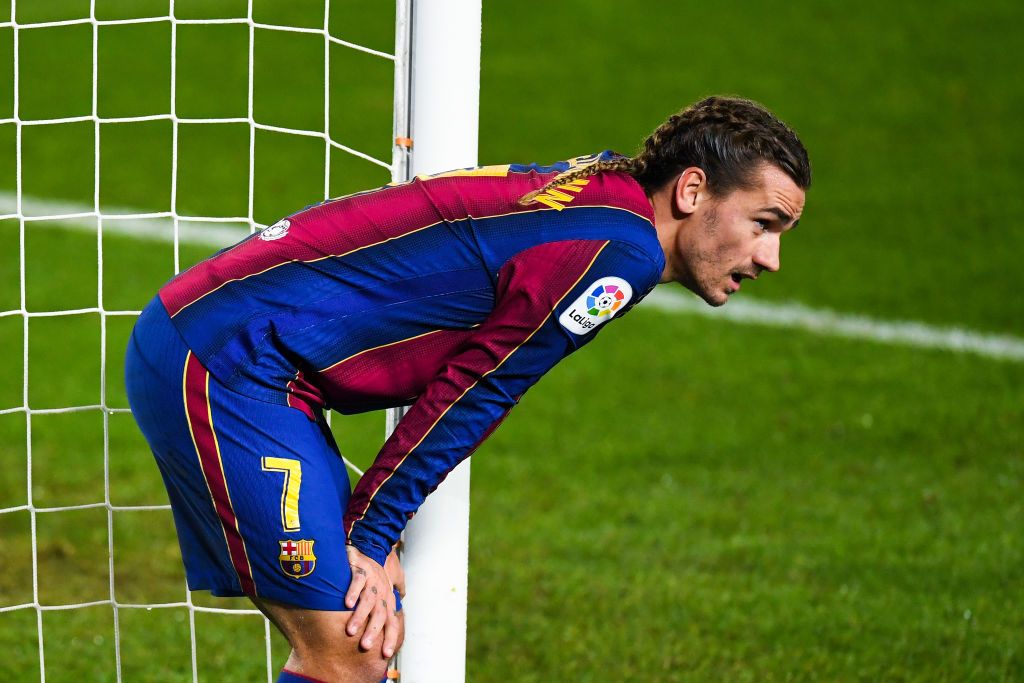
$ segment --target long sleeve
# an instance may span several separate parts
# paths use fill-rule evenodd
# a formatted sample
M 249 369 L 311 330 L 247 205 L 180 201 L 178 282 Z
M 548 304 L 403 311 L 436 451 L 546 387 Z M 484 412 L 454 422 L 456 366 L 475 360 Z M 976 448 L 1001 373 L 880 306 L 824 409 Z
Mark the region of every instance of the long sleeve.
M 381 564 L 413 514 L 452 469 L 485 440 L 524 393 L 557 362 L 592 339 L 606 321 L 621 315 L 650 291 L 661 277 L 661 264 L 633 245 L 618 241 L 576 240 L 540 244 L 515 255 L 499 270 L 494 310 L 420 395 L 355 488 L 344 519 L 349 542 Z

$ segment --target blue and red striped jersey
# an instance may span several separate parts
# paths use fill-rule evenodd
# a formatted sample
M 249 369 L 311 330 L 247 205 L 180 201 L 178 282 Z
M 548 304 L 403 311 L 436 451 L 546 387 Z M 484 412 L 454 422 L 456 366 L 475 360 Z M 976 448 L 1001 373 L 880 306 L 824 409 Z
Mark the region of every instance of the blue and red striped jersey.
M 408 520 L 431 491 L 486 438 L 529 387 L 560 360 L 592 339 L 606 321 L 624 314 L 657 284 L 666 263 L 654 229 L 654 212 L 641 186 L 626 173 L 603 172 L 549 189 L 524 206 L 519 199 L 573 167 L 614 156 L 608 151 L 551 165 L 503 165 L 448 172 L 320 203 L 294 214 L 175 277 L 158 294 L 176 327 L 201 363 L 225 385 L 245 395 L 298 408 L 313 417 L 322 406 L 349 413 L 407 405 L 412 406 L 355 489 L 344 521 L 350 544 L 382 563 Z

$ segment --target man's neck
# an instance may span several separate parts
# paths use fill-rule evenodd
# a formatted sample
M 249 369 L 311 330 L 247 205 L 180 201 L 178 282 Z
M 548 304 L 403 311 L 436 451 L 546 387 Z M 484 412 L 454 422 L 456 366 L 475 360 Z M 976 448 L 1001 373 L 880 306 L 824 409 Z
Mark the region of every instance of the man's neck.
M 665 257 L 665 268 L 662 274 L 661 283 L 671 282 L 676 280 L 675 246 L 678 238 L 678 233 L 682 226 L 683 220 L 677 216 L 673 210 L 672 200 L 674 192 L 674 185 L 670 183 L 647 198 L 651 204 L 655 217 L 655 227 L 661 247 Z

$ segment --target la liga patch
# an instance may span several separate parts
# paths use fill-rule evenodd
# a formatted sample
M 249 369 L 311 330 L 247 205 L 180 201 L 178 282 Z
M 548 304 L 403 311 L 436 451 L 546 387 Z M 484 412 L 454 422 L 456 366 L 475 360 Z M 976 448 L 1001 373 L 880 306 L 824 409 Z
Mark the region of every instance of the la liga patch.
M 619 277 L 608 276 L 599 279 L 589 286 L 559 317 L 559 323 L 572 333 L 579 335 L 587 334 L 603 323 L 612 318 L 627 305 L 632 297 L 633 292 L 629 283 Z

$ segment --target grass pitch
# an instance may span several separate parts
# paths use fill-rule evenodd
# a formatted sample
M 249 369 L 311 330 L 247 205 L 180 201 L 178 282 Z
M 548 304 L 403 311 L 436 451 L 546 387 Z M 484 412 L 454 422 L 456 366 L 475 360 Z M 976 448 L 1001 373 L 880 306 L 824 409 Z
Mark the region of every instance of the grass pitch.
M 1024 679 L 1024 511 L 1020 501 L 1024 483 L 1024 365 L 670 315 L 641 308 L 545 377 L 474 459 L 468 669 L 470 681 L 935 680 L 1010 681 Z M 765 102 L 796 128 L 810 149 L 816 175 L 803 225 L 786 239 L 782 270 L 742 295 L 1019 335 L 1024 307 L 1012 277 L 1024 247 L 1019 186 L 1024 177 L 1022 54 L 1011 47 L 1024 13 L 1016 3 L 863 3 L 853 6 L 678 5 L 487 3 L 484 13 L 480 162 L 547 161 L 609 147 L 629 152 L 669 113 L 705 94 L 733 91 Z M 27 310 L 138 309 L 175 270 L 172 245 L 29 223 L 24 254 Z M 97 313 L 29 321 L 28 406 L 37 409 L 100 403 L 125 408 L 120 362 L 132 319 L 108 317 L 105 339 Z M 32 501 L 39 507 L 89 504 L 104 500 L 104 418 L 100 411 L 32 416 Z M 166 23 L 99 28 L 97 107 L 102 117 L 169 113 L 170 30 Z M 88 509 L 37 515 L 38 586 L 44 605 L 110 598 L 106 512 Z M 248 210 L 248 128 L 243 124 L 180 125 L 176 207 L 192 215 L 245 216 Z M 91 113 L 91 26 L 19 31 L 20 118 L 76 116 Z M 175 111 L 182 117 L 245 116 L 248 30 L 237 26 L 180 26 Z M 324 97 L 322 43 L 308 36 L 257 31 L 254 111 L 260 123 L 320 130 Z M 171 202 L 171 123 L 102 124 L 99 193 L 102 206 L 168 210 Z M 115 512 L 114 592 L 119 602 L 180 602 L 184 581 L 168 512 Z M 387 63 L 339 49 L 330 53 L 332 137 L 381 158 L 389 157 L 391 80 Z M 96 192 L 93 124 L 22 128 L 23 192 L 37 198 L 92 204 Z M 255 136 L 253 216 L 265 224 L 324 195 L 323 142 L 260 131 Z M 191 679 L 188 611 L 168 609 L 118 611 L 123 681 L 182 681 Z M 49 681 L 114 679 L 113 611 L 100 606 L 42 614 Z M 264 625 L 258 617 L 199 613 L 195 624 L 201 680 L 246 681 L 265 678 Z M 165 503 L 159 476 L 128 414 L 113 414 L 107 426 L 110 501 L 119 506 Z M 1 680 L 38 680 L 37 614 L 22 610 L 0 614 Z M 0 514 L 10 569 L 0 574 L 0 606 L 32 601 L 29 515 Z M 26 418 L 0 414 L 0 508 L 26 503 Z M 371 3 L 335 2 L 331 12 L 334 35 L 389 50 L 393 16 Z M 23 405 L 23 319 L 0 316 L 0 408 Z M 342 451 L 365 466 L 379 443 L 383 417 L 372 414 L 334 420 Z M 18 224 L 0 220 L 0 311 L 21 306 Z M 338 194 L 386 182 L 384 170 L 334 152 L 329 191 Z M 323 15 L 316 3 L 254 2 L 257 19 L 317 26 Z M 89 1 L 18 3 L 19 23 L 87 17 Z M 178 17 L 241 16 L 246 2 L 176 0 Z M 96 0 L 98 18 L 167 13 L 167 2 Z M 0 193 L 15 189 L 15 125 L 0 123 Z M 13 74 L 13 29 L 0 27 L 0 74 Z M 13 113 L 13 82 L 2 76 L 0 120 Z M 208 249 L 182 244 L 180 268 L 203 258 Z M 287 651 L 275 635 L 271 657 L 279 665 Z M 199 605 L 227 604 L 196 593 Z

